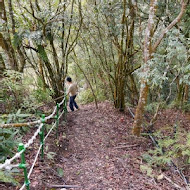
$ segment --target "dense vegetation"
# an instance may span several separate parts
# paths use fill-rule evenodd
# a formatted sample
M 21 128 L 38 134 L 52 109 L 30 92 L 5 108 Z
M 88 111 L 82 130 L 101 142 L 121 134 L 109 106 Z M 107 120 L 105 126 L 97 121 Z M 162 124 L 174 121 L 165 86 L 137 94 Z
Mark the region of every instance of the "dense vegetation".
M 136 108 L 132 132 L 136 137 L 147 132 L 156 132 L 159 146 L 156 150 L 150 152 L 145 155 L 147 162 L 151 165 L 164 165 L 181 154 L 183 162 L 179 167 L 185 168 L 190 162 L 189 142 L 190 137 L 186 130 L 178 129 L 173 137 L 162 137 L 159 131 L 155 131 L 154 126 L 160 109 L 174 108 L 186 112 L 190 112 L 190 59 L 189 55 L 190 39 L 190 5 L 189 0 L 166 0 L 162 1 L 152 0 L 148 1 L 126 0 L 43 0 L 0 0 L 0 103 L 0 123 L 24 122 L 32 118 L 38 118 L 41 113 L 39 106 L 61 96 L 65 88 L 64 84 L 66 76 L 70 76 L 77 82 L 80 89 L 78 99 L 81 104 L 94 102 L 98 109 L 98 103 L 108 100 L 121 112 L 131 108 Z M 19 129 L 0 129 L 0 163 L 15 152 L 15 143 L 20 141 L 27 128 Z M 144 117 L 148 114 L 152 118 L 147 122 Z M 6 181 L 4 175 L 0 173 L 0 180 Z M 166 150 L 167 154 L 163 155 L 162 149 Z M 11 177 L 13 184 L 17 183 Z M 181 140 L 183 136 L 185 141 Z

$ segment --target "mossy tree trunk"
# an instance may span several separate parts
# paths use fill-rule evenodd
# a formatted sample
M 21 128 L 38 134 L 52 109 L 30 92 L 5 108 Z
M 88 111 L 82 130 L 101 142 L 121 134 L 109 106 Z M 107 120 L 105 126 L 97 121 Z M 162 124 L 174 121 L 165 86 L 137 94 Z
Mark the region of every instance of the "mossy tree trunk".
M 125 96 L 126 84 L 129 71 L 133 69 L 131 65 L 131 59 L 133 52 L 133 44 L 134 28 L 135 10 L 135 6 L 133 5 L 131 0 L 128 1 L 129 6 L 130 10 L 130 18 L 126 18 L 126 9 L 127 1 L 123 0 L 123 14 L 121 23 L 122 27 L 121 34 L 121 39 L 119 44 L 118 38 L 114 35 L 114 43 L 116 47 L 118 50 L 118 62 L 116 66 L 115 75 L 115 84 L 114 97 L 114 101 L 115 107 L 119 109 L 120 111 L 124 111 L 125 107 Z M 130 77 L 132 77 L 133 78 L 132 74 Z
M 4 60 L 1 53 L 0 54 L 0 78 L 4 77 L 3 76 L 3 73 L 5 70 L 6 69 Z
M 12 69 L 16 71 L 19 71 L 18 63 L 16 57 L 14 49 L 12 45 L 11 40 L 10 32 L 7 26 L 8 25 L 7 21 L 8 23 L 6 12 L 4 1 L 5 0 L 1 0 L 0 3 L 0 19 L 4 21 L 3 26 L 3 30 L 0 34 L 0 45 L 7 55 L 9 59 L 9 61 L 11 68 Z

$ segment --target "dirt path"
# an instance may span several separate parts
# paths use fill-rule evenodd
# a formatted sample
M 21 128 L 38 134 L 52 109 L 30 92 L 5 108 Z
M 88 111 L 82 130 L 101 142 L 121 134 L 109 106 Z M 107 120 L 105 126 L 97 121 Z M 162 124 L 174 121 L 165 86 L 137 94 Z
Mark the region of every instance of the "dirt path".
M 130 135 L 132 123 L 132 119 L 130 115 L 120 113 L 114 110 L 108 103 L 105 103 L 100 106 L 99 110 L 96 110 L 93 105 L 81 107 L 81 110 L 68 114 L 68 137 L 69 145 L 62 155 L 66 158 L 63 163 L 64 171 L 64 176 L 66 184 L 78 185 L 81 186 L 80 190 L 122 190 L 167 189 L 173 189 L 170 185 L 159 183 L 159 185 L 155 182 L 153 178 L 147 176 L 140 171 L 141 160 L 140 155 L 152 145 L 147 139 L 135 139 Z
M 156 179 L 160 173 L 153 172 L 154 175 L 148 176 L 144 173 L 141 172 L 140 167 L 143 163 L 142 156 L 148 150 L 153 147 L 152 142 L 147 138 L 136 138 L 131 135 L 133 120 L 129 112 L 121 113 L 113 108 L 114 107 L 107 102 L 99 104 L 99 109 L 95 109 L 93 104 L 82 106 L 80 110 L 67 114 L 67 124 L 60 120 L 59 133 L 59 137 L 57 140 L 55 136 L 55 131 L 50 135 L 45 145 L 45 157 L 44 162 L 38 161 L 30 178 L 31 183 L 30 186 L 31 190 L 54 190 L 49 186 L 53 184 L 60 185 L 64 184 L 71 185 L 77 185 L 81 187 L 77 190 L 175 190 L 175 187 L 170 183 L 164 179 L 157 181 Z M 32 147 L 26 153 L 26 159 L 28 164 L 31 165 L 36 154 L 37 149 L 39 146 L 39 141 L 36 141 Z M 182 185 L 183 183 L 177 173 L 169 168 L 167 171 L 167 176 L 175 182 Z M 172 112 L 167 113 L 164 112 L 158 120 L 159 126 L 163 126 L 166 121 L 162 119 L 168 117 L 172 122 Z M 0 190 L 18 190 L 19 187 L 16 188 L 9 184 L 0 183 Z M 21 185 L 24 184 L 22 170 L 21 172 L 21 176 L 16 176 Z M 32 129 L 25 137 L 25 141 L 27 141 L 36 129 Z M 183 122 L 187 123 L 187 119 L 183 118 L 182 114 L 174 111 L 174 115 L 179 115 Z

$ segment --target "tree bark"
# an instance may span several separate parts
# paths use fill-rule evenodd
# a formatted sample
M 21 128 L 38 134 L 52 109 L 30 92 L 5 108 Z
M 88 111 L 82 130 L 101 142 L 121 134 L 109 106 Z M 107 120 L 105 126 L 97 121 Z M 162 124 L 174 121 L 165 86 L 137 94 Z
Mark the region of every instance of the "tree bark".
M 6 28 L 4 32 L 3 30 L 3 33 L 0 33 L 0 45 L 5 51 L 8 56 L 10 62 L 11 68 L 12 69 L 16 71 L 18 71 L 19 70 L 18 65 L 17 58 L 16 60 L 15 52 L 12 46 L 11 39 L 9 31 L 10 30 L 6 31 Z M 5 7 L 4 0 L 1 0 L 0 3 L 0 19 L 1 19 L 4 21 L 4 25 L 6 26 L 9 24 L 7 23 L 8 21 L 7 19 Z M 9 27 L 5 27 L 7 28 Z
M 189 85 L 186 84 L 185 86 L 184 93 L 183 101 L 186 102 L 188 101 L 189 95 Z
M 4 60 L 3 59 L 1 52 L 0 54 L 0 78 L 4 77 L 3 76 L 3 73 L 5 70 L 6 69 Z

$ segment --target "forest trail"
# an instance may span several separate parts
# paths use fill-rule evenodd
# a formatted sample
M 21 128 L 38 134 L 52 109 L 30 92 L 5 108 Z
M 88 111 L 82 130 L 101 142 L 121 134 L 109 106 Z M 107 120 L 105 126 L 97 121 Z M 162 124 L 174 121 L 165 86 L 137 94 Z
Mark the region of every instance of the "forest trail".
M 145 190 L 173 190 L 176 188 L 165 179 L 155 180 L 163 172 L 155 169 L 149 176 L 141 171 L 140 166 L 144 164 L 141 156 L 154 147 L 150 139 L 142 137 L 137 138 L 131 135 L 133 119 L 128 110 L 122 113 L 117 110 L 108 102 L 99 103 L 99 109 L 95 108 L 94 104 L 81 105 L 79 110 L 68 113 L 66 123 L 61 119 L 59 127 L 59 135 L 57 140 L 55 131 L 51 134 L 45 144 L 45 158 L 43 163 L 39 158 L 30 178 L 30 190 L 54 190 L 51 185 L 76 185 L 81 188 L 68 188 L 71 190 Z M 168 110 L 159 113 L 158 122 L 155 127 L 163 126 L 168 123 L 175 123 L 177 118 L 182 118 L 178 121 L 188 128 L 189 124 L 187 115 L 183 114 L 178 111 L 175 112 Z M 26 153 L 27 164 L 31 165 L 36 154 L 39 144 L 38 140 Z M 165 174 L 178 184 L 183 184 L 179 176 L 174 169 L 168 168 Z M 0 186 L 0 190 L 18 190 L 20 187 L 15 187 L 10 184 L 2 184 Z M 31 131 L 25 136 L 24 141 L 28 140 L 36 129 L 31 127 Z M 17 180 L 22 184 L 24 183 L 23 179 L 23 175 L 17 176 Z
M 64 175 L 64 179 L 66 184 L 78 185 L 81 186 L 80 190 L 122 190 L 167 189 L 173 189 L 170 185 L 165 186 L 167 182 L 158 184 L 150 177 L 140 171 L 140 165 L 142 162 L 140 155 L 145 151 L 152 146 L 152 143 L 148 140 L 144 138 L 134 139 L 134 137 L 130 135 L 133 119 L 128 113 L 121 113 L 113 109 L 113 107 L 108 103 L 99 104 L 99 109 L 95 109 L 93 104 L 82 106 L 80 110 L 68 114 L 68 129 L 67 134 L 68 146 L 65 151 L 62 152 L 63 159 L 62 160 Z

